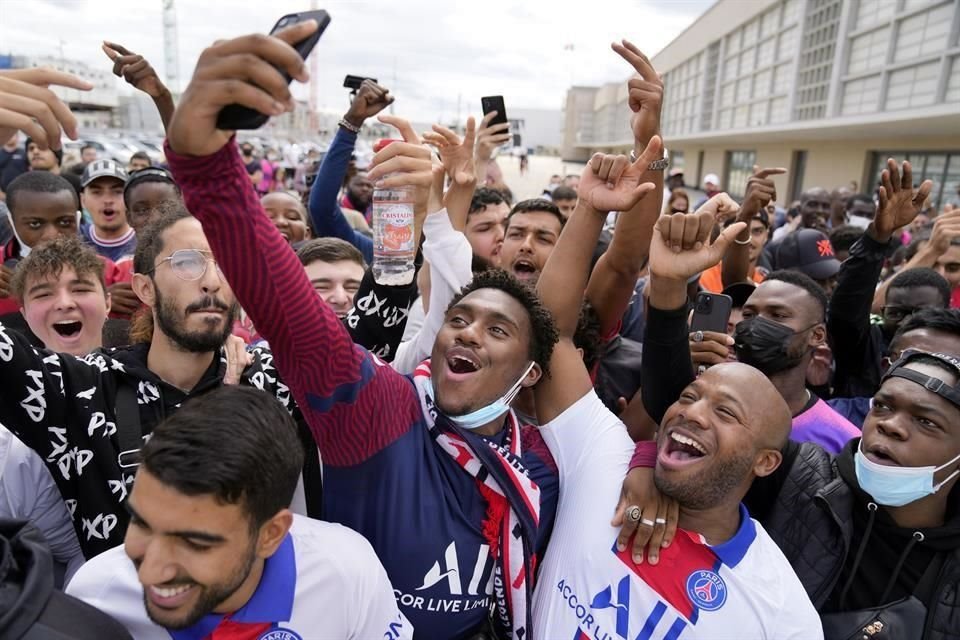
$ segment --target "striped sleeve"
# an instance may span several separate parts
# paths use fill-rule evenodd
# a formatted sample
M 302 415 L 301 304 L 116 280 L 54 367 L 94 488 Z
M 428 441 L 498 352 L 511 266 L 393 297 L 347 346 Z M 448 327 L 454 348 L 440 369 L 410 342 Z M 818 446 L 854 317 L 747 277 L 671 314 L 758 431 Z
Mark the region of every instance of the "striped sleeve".
M 164 145 L 170 167 L 182 191 L 188 210 L 201 221 L 207 239 L 235 295 L 273 351 L 276 367 L 304 414 L 326 464 L 337 466 L 349 466 L 361 463 L 403 435 L 422 417 L 412 383 L 353 343 L 347 331 L 334 312 L 314 292 L 299 260 L 264 212 L 243 166 L 234 139 L 216 153 L 205 157 L 180 156 Z

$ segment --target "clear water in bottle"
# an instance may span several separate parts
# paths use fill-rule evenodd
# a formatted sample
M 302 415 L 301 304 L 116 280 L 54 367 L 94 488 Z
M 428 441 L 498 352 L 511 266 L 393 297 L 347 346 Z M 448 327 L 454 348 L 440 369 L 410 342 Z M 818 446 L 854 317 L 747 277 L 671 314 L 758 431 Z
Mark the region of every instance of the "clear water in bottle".
M 415 263 L 416 252 L 414 228 L 414 188 L 375 189 L 373 201 L 373 260 L 372 271 L 377 282 L 386 285 L 405 285 L 411 283 L 415 274 Z

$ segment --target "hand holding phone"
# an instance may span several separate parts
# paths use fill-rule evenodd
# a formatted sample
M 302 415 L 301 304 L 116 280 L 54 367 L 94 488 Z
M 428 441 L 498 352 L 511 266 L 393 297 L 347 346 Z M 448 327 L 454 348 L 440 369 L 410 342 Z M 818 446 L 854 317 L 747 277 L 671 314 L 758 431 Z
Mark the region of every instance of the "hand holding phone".
M 214 154 L 230 141 L 234 130 L 221 128 L 228 126 L 244 126 L 244 122 L 223 122 L 218 117 L 225 107 L 237 103 L 263 114 L 278 115 L 291 109 L 293 101 L 287 80 L 290 76 L 304 83 L 310 78 L 302 56 L 293 46 L 313 36 L 318 30 L 318 25 L 311 20 L 283 29 L 270 39 L 258 34 L 244 36 L 214 43 L 203 51 L 198 60 L 195 72 L 180 101 L 167 128 L 167 140 L 176 154 L 202 157 Z
M 717 294 L 701 291 L 696 298 L 694 306 L 694 312 L 690 327 L 690 331 L 708 331 L 725 334 L 732 309 L 732 297 L 722 294 Z
M 488 96 L 481 98 L 481 104 L 483 112 L 485 116 L 494 111 L 498 112 L 488 124 L 488 128 L 500 124 L 507 124 L 508 122 L 503 96 Z
M 303 60 L 307 58 L 331 20 L 329 15 L 324 9 L 286 15 L 280 18 L 269 33 L 273 35 L 297 24 L 316 19 L 319 28 L 306 38 L 292 45 Z M 217 119 L 217 128 L 223 130 L 243 130 L 256 129 L 264 125 L 271 116 L 249 107 L 238 104 L 232 104 L 223 108 L 220 112 Z M 292 79 L 290 75 L 278 66 L 288 85 Z

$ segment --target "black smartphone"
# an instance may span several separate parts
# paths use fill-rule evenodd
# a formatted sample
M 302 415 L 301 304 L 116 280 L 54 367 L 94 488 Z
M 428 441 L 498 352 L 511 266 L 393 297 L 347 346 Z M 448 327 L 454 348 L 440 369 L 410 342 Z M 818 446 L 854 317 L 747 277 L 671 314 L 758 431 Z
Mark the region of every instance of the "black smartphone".
M 694 303 L 694 312 L 690 327 L 690 331 L 710 331 L 725 334 L 732 309 L 732 298 L 728 295 L 705 292 L 699 292 Z
M 347 75 L 344 80 L 343 86 L 354 91 L 359 90 L 364 80 L 370 80 L 374 83 L 378 83 L 376 78 L 370 78 L 362 76 Z
M 311 19 L 317 20 L 318 29 L 309 37 L 293 45 L 301 57 L 305 60 L 319 40 L 322 34 L 329 24 L 331 19 L 328 13 L 324 10 L 317 10 L 285 15 L 280 18 L 271 31 L 271 35 L 281 30 Z M 269 116 L 247 107 L 237 104 L 232 104 L 225 107 L 219 112 L 217 120 L 217 128 L 223 130 L 243 130 L 258 129 L 269 120 Z M 288 84 L 292 79 L 289 75 L 283 72 Z
M 489 126 L 500 124 L 508 123 L 507 115 L 505 109 L 504 101 L 502 96 L 489 96 L 481 98 L 482 109 L 484 117 L 492 111 L 497 111 L 497 115 L 490 121 Z

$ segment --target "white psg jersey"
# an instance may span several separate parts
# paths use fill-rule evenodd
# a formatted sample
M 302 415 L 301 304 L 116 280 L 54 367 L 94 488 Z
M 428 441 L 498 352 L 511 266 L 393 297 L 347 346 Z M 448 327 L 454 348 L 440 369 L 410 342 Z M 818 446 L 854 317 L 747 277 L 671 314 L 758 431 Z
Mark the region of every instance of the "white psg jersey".
M 533 636 L 540 639 L 629 640 L 751 639 L 789 638 L 815 640 L 823 638 L 819 617 L 801 584 L 779 548 L 741 505 L 741 522 L 737 533 L 724 544 L 711 547 L 696 533 L 679 530 L 673 544 L 662 551 L 658 565 L 633 563 L 630 547 L 622 553 L 616 550 L 617 529 L 609 525 L 634 448 L 623 424 L 607 410 L 592 391 L 553 421 L 540 429 L 559 467 L 561 490 L 555 527 L 540 572 L 534 600 Z
M 260 584 L 245 606 L 228 616 L 209 614 L 188 629 L 169 631 L 152 623 L 145 612 L 142 588 L 133 565 L 121 545 L 101 554 L 82 566 L 68 586 L 68 593 L 107 613 L 123 624 L 137 640 L 198 640 L 211 637 L 215 629 L 217 638 L 244 640 L 308 640 L 314 638 L 334 638 L 398 640 L 412 638 L 412 626 L 398 609 L 388 577 L 368 542 L 357 533 L 343 526 L 294 515 L 293 526 L 275 554 L 266 560 Z

